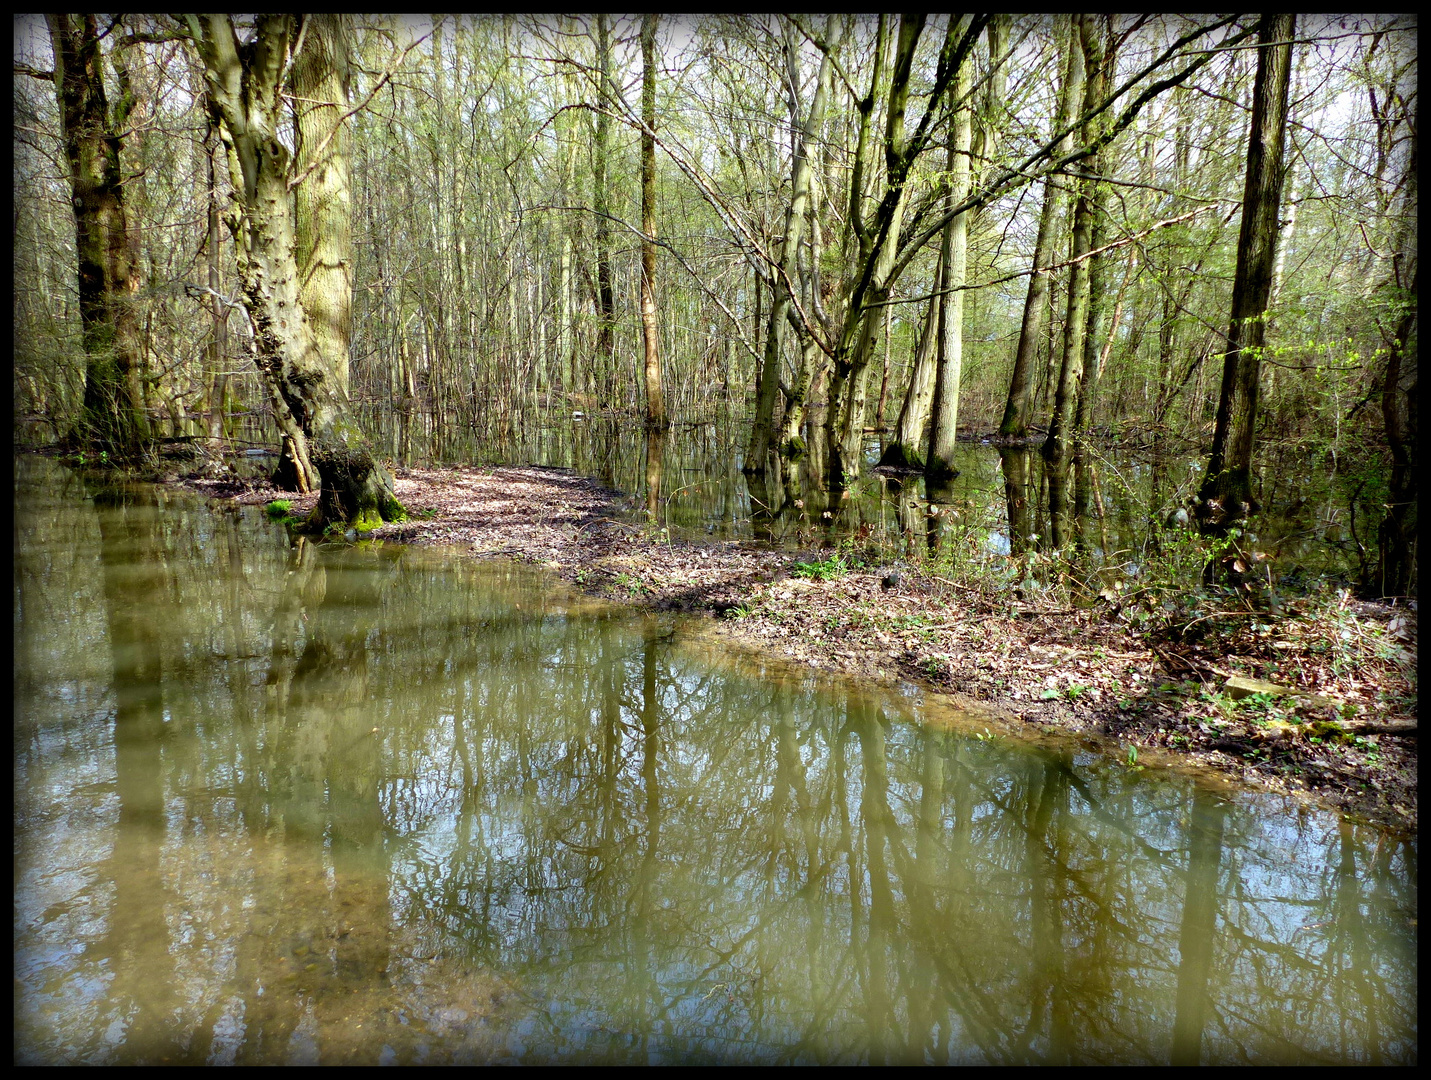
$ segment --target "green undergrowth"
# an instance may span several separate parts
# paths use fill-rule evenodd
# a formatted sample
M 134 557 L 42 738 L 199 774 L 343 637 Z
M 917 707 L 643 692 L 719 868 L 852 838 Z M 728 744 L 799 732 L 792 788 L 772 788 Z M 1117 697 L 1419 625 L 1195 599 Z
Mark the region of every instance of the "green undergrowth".
M 972 504 L 941 508 L 932 544 L 924 536 L 897 544 L 856 537 L 845 539 L 835 551 L 793 565 L 791 575 L 824 582 L 858 570 L 902 567 L 910 580 L 922 578 L 935 590 L 952 589 L 961 609 L 974 607 L 1032 614 L 1080 609 L 1095 611 L 1136 638 L 1192 650 L 1213 661 L 1218 656 L 1243 656 L 1237 667 L 1266 680 L 1294 686 L 1331 685 L 1362 674 L 1394 687 L 1415 686 L 1416 617 L 1403 609 L 1357 603 L 1345 582 L 1312 578 L 1294 589 L 1281 580 L 1276 555 L 1265 548 L 1251 525 L 1214 538 L 1175 524 L 1153 528 L 1149 541 L 1127 551 L 1093 551 L 1070 544 L 1059 550 L 1040 546 L 1036 536 L 1027 550 L 1000 553 L 989 544 L 990 535 L 1006 527 L 1000 514 L 983 514 Z M 914 629 L 922 617 L 907 613 L 896 627 L 879 618 L 879 630 Z M 1270 710 L 1294 708 L 1288 701 Z

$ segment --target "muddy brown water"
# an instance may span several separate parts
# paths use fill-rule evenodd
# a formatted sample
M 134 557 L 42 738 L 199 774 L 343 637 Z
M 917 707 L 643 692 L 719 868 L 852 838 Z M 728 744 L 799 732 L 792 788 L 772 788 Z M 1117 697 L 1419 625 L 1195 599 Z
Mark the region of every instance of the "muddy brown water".
M 145 486 L 115 487 L 21 454 L 15 476 L 15 1061 L 27 1063 L 879 1063 L 1414 1063 L 1417 1058 L 1416 843 L 1272 796 L 1221 793 L 1180 776 L 986 734 L 913 691 L 867 692 L 748 660 L 719 659 L 679 622 L 641 620 L 589 604 L 531 570 L 397 547 L 297 546 L 257 508 L 223 509 Z

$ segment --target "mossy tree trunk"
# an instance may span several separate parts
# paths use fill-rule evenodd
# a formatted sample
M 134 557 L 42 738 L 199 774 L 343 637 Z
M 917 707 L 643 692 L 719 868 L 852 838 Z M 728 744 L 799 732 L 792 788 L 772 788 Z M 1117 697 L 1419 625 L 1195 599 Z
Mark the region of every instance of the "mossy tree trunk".
M 344 147 L 337 139 L 299 129 L 307 165 L 300 171 L 279 136 L 284 98 L 283 77 L 312 36 L 319 59 L 346 47 L 335 21 L 311 21 L 305 29 L 297 16 L 260 15 L 252 43 L 241 44 L 229 16 L 188 17 L 188 25 L 204 66 L 209 93 L 219 117 L 238 206 L 234 226 L 245 305 L 253 325 L 257 364 L 271 394 L 285 449 L 281 469 L 299 490 L 322 490 L 309 525 L 318 529 L 337 522 L 351 522 L 361 529 L 405 517 L 390 475 L 352 418 L 339 369 L 346 371 L 346 298 L 333 295 L 346 289 L 346 228 L 321 237 L 323 215 L 347 216 L 348 199 L 335 193 L 335 183 L 346 187 L 347 168 L 336 168 L 327 155 Z M 307 287 L 299 260 L 299 202 L 294 191 L 320 175 L 325 198 L 303 201 L 310 214 L 322 209 L 318 221 L 304 222 L 311 287 Z M 323 323 L 323 334 L 313 333 L 308 303 Z M 308 115 L 322 123 L 325 105 L 310 108 Z
M 124 458 L 136 457 L 149 436 L 140 366 L 141 351 L 133 299 L 139 281 L 134 237 L 129 228 L 120 163 L 121 138 L 133 101 L 125 66 L 118 65 L 120 96 L 111 113 L 104 86 L 103 55 L 94 14 L 47 16 L 54 60 L 53 74 L 62 127 L 65 156 L 69 170 L 76 237 L 78 296 L 86 370 L 81 420 L 70 436 L 72 442 L 91 443 Z
M 351 329 L 352 267 L 350 162 L 350 128 L 344 120 L 350 104 L 350 16 L 323 14 L 309 16 L 303 44 L 293 61 L 292 82 L 296 105 L 298 138 L 294 170 L 303 179 L 294 190 L 296 205 L 297 258 L 300 277 L 300 296 L 318 358 L 340 395 L 348 396 Z

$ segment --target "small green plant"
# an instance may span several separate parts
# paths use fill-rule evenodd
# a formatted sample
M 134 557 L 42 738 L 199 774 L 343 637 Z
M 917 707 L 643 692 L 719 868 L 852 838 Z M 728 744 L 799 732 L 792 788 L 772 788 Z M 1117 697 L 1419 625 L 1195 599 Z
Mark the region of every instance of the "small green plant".
M 728 619 L 741 619 L 749 617 L 753 612 L 752 608 L 746 605 L 740 604 L 726 609 L 725 614 Z
M 265 508 L 268 518 L 275 520 L 281 520 L 289 516 L 291 508 L 291 501 L 284 499 L 277 499 L 268 503 Z
M 1125 762 L 1128 767 L 1132 769 L 1140 769 L 1143 767 L 1138 764 L 1138 747 L 1134 744 L 1130 744 L 1127 751 Z
M 1071 684 L 1065 691 L 1066 695 L 1070 701 L 1075 701 L 1085 693 L 1089 688 L 1080 684 Z
M 793 576 L 807 578 L 819 581 L 826 581 L 843 575 L 851 569 L 841 554 L 836 552 L 827 559 L 808 562 L 796 562 L 791 571 Z
M 625 589 L 629 594 L 635 596 L 651 590 L 638 576 L 625 573 L 616 574 L 614 581 L 615 586 Z

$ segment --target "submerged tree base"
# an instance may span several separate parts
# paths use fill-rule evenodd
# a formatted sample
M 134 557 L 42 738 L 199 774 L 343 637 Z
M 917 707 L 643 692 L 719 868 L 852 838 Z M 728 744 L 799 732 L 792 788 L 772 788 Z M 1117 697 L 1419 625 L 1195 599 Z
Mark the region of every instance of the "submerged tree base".
M 1203 532 L 1212 535 L 1225 535 L 1228 530 L 1261 509 L 1253 494 L 1250 470 L 1244 469 L 1226 469 L 1206 479 L 1200 488 L 1196 506 L 1196 516 Z
M 313 460 L 322 478 L 322 486 L 318 502 L 308 521 L 309 527 L 318 532 L 335 523 L 348 525 L 361 532 L 371 532 L 386 522 L 401 522 L 407 520 L 407 512 L 394 493 L 394 479 L 385 466 L 365 447 L 353 448 L 342 445 L 315 443 L 311 451 Z

